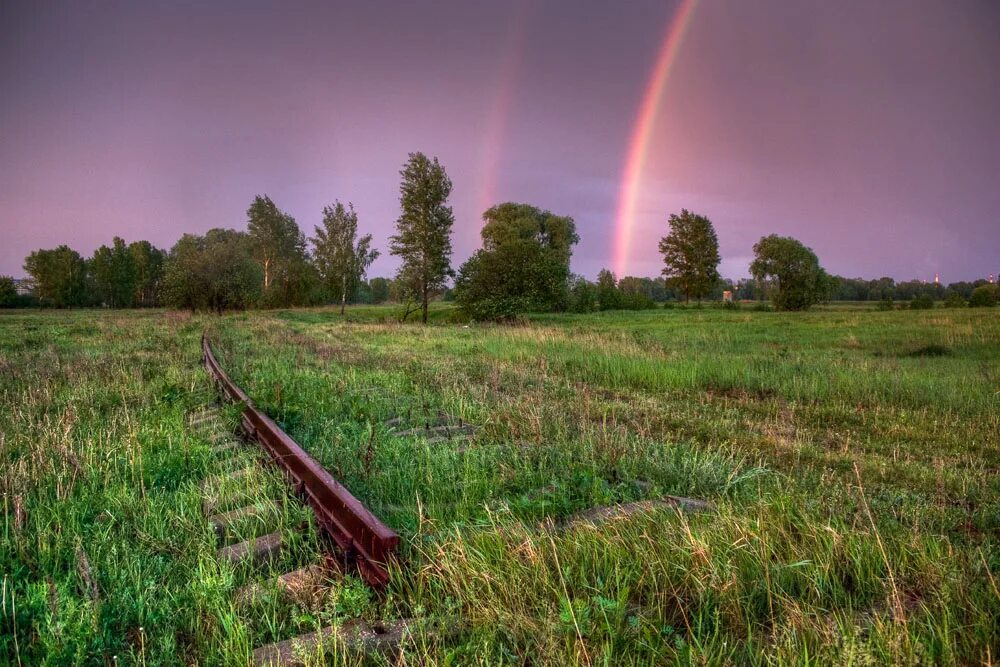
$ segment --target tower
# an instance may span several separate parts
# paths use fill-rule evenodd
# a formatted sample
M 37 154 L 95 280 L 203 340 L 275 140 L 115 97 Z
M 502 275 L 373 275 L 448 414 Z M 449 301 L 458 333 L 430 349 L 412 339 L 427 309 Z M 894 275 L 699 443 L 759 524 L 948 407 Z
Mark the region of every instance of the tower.
M 936 272 L 934 278 L 934 284 L 939 285 L 940 283 L 940 278 L 939 273 Z

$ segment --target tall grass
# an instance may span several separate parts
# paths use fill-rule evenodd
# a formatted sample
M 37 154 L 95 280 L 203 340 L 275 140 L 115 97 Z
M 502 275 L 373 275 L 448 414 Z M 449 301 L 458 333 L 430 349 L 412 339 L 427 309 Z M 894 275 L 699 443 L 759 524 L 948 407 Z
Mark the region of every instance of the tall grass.
M 255 646 L 354 617 L 436 619 L 451 632 L 416 632 L 400 659 L 409 664 L 802 664 L 968 664 L 995 661 L 1000 643 L 1000 548 L 1000 393 L 1000 317 L 987 311 L 838 311 L 795 314 L 688 309 L 581 316 L 538 316 L 512 327 L 451 324 L 449 309 L 435 310 L 435 326 L 399 325 L 391 308 L 365 308 L 340 316 L 326 308 L 191 319 L 171 313 L 28 313 L 0 316 L 0 479 L 4 516 L 0 542 L 0 663 L 44 663 L 243 664 Z M 214 400 L 198 363 L 198 335 L 208 327 L 224 366 L 264 409 L 405 539 L 402 560 L 384 597 L 374 597 L 352 577 L 334 585 L 320 601 L 287 600 L 270 591 L 241 606 L 235 593 L 268 573 L 218 563 L 215 537 L 202 515 L 200 479 L 221 471 L 206 435 L 185 425 L 186 415 Z M 316 560 L 319 544 L 307 511 L 288 503 L 232 529 L 234 540 L 280 529 L 292 544 L 271 574 Z M 715 512 L 694 514 L 667 508 L 625 514 L 597 525 L 576 516 L 598 505 L 656 498 L 665 493 L 713 502 Z M 443 412 L 481 427 L 472 442 L 436 442 L 398 435 L 385 421 L 397 416 L 416 425 Z M 284 493 L 274 473 L 263 471 L 235 483 L 233 503 L 268 503 Z M 81 549 L 100 592 L 93 598 L 80 571 Z M 332 662 L 355 663 L 365 658 L 337 652 Z

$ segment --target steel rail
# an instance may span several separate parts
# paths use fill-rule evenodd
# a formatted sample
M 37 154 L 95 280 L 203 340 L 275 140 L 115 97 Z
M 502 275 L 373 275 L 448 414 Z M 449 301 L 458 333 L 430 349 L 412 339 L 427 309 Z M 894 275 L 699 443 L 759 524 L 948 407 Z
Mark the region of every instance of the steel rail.
M 255 406 L 247 394 L 234 383 L 215 358 L 207 337 L 202 335 L 203 362 L 208 372 L 229 400 L 243 406 L 241 425 L 245 433 L 263 447 L 273 462 L 283 470 L 296 492 L 314 511 L 319 527 L 338 547 L 347 562 L 356 564 L 365 582 L 376 588 L 384 586 L 389 580 L 388 564 L 394 559 L 399 540 L 398 535 L 383 523 L 272 420 Z

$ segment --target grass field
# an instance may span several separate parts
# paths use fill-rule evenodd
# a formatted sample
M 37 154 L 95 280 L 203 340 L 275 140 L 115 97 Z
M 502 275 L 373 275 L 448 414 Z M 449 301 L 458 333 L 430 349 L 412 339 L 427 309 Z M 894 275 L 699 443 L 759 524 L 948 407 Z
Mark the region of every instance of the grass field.
M 843 308 L 801 314 L 691 309 L 539 316 L 512 327 L 451 324 L 449 309 L 439 308 L 430 327 L 395 323 L 393 308 L 351 308 L 346 318 L 329 309 L 259 312 L 213 317 L 161 312 L 25 312 L 0 315 L 0 480 L 4 517 L 0 545 L 0 664 L 243 664 L 253 647 L 354 617 L 438 619 L 450 632 L 419 632 L 402 657 L 407 664 L 990 664 L 1000 657 L 1000 314 L 997 309 L 876 312 Z M 250 611 L 233 605 L 233 593 L 250 575 L 215 561 L 216 540 L 201 511 L 200 479 L 217 472 L 206 440 L 185 426 L 185 415 L 216 400 L 199 363 L 199 336 L 207 328 L 223 365 L 253 399 L 403 538 L 403 558 L 385 595 L 378 598 L 349 576 L 322 599 L 292 602 L 265 595 Z M 594 523 L 577 517 L 598 505 L 655 499 L 667 493 L 711 502 L 713 512 L 687 512 L 666 506 Z M 416 426 L 442 411 L 480 428 L 471 442 L 402 437 L 385 423 L 395 417 Z M 296 529 L 309 515 L 289 507 L 247 532 Z M 309 529 L 276 571 L 317 557 Z M 278 491 L 273 473 L 251 481 L 261 498 Z M 330 662 L 352 665 L 365 659 L 338 652 Z

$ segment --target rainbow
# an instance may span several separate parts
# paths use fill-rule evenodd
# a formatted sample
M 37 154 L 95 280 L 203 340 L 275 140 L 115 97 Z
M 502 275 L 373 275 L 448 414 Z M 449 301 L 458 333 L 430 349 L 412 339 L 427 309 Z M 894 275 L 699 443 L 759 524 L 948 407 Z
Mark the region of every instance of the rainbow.
M 641 180 L 647 157 L 653 127 L 671 69 L 690 23 L 698 0 L 682 0 L 667 25 L 667 29 L 654 67 L 648 81 L 631 136 L 620 187 L 614 232 L 612 266 L 618 277 L 624 276 L 627 269 Z
M 529 9 L 528 3 L 522 2 L 517 5 L 506 34 L 502 51 L 504 56 L 500 64 L 495 83 L 493 87 L 494 95 L 489 114 L 484 123 L 485 130 L 481 150 L 481 166 L 476 187 L 478 215 L 497 204 L 498 176 L 503 160 L 503 148 L 505 143 L 511 111 L 516 93 L 518 77 L 521 67 L 524 54 L 526 27 Z

